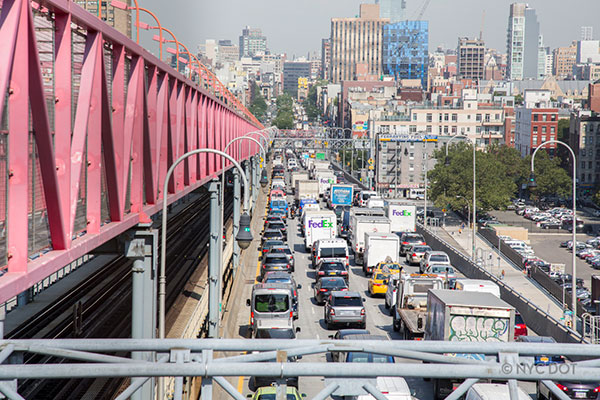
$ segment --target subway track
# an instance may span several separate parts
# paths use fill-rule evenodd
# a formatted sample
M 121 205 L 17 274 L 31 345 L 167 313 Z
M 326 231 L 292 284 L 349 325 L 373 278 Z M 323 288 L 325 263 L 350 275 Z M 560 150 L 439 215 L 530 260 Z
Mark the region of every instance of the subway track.
M 130 337 L 131 327 L 131 273 L 132 261 L 123 256 L 117 256 L 87 279 L 81 282 L 69 292 L 58 298 L 46 308 L 9 333 L 6 337 L 16 339 L 36 338 L 40 339 L 65 338 L 123 338 Z M 209 228 L 209 193 L 201 188 L 200 196 L 184 206 L 177 214 L 170 216 L 167 234 L 167 289 L 166 304 L 167 310 L 173 305 L 188 280 L 208 252 Z M 28 399 L 112 399 L 123 383 L 122 379 L 78 379 L 74 380 L 29 380 L 19 381 L 19 394 Z M 225 225 L 231 222 L 233 203 L 231 190 L 227 189 L 225 195 Z M 47 356 L 35 355 L 25 359 L 25 363 L 54 363 L 67 361 Z M 155 224 L 156 229 L 160 227 L 160 223 Z M 116 354 L 124 357 L 128 354 Z

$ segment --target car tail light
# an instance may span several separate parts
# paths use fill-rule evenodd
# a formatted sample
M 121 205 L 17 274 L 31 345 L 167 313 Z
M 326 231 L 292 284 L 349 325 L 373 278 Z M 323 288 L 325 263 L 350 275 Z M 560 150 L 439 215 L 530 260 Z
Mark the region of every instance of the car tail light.
M 251 325 L 255 324 L 254 323 L 254 313 L 255 312 L 251 311 L 250 320 Z
M 365 310 L 363 307 L 361 310 L 361 316 L 364 316 L 365 314 Z
M 350 289 L 346 288 L 342 288 L 341 291 L 347 291 Z
M 414 253 L 413 252 L 412 257 L 417 257 L 417 255 L 418 254 Z
M 332 309 L 330 309 L 330 315 L 334 316 L 335 315 L 335 311 L 332 307 Z
M 297 293 L 295 289 L 293 292 L 293 296 L 296 297 L 297 297 Z
M 319 275 L 324 275 L 324 272 L 323 271 L 319 271 L 318 274 Z
M 343 271 L 342 270 L 341 275 L 348 275 L 348 272 L 347 271 Z
M 563 391 L 567 391 L 568 389 L 567 387 L 559 383 L 556 383 L 556 385 L 559 389 Z
M 327 289 L 322 288 L 321 287 L 320 292 L 327 292 Z
M 408 244 L 409 243 L 405 241 L 401 243 L 403 244 L 404 245 Z
M 600 392 L 600 386 L 599 386 L 595 388 L 594 391 L 596 393 Z
M 290 310 L 290 318 L 293 318 L 293 312 L 294 311 Z

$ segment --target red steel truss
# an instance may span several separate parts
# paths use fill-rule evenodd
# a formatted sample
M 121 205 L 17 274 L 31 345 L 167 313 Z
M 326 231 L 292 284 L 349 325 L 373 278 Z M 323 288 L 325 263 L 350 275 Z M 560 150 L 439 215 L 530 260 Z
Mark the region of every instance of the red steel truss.
M 2 230 L 4 234 L 5 264 L 0 270 L 0 303 L 9 299 L 105 242 L 160 211 L 161 184 L 171 163 L 188 150 L 206 147 L 222 150 L 231 139 L 264 128 L 220 82 L 212 80 L 213 87 L 200 86 L 157 58 L 128 38 L 77 5 L 67 0 L 42 0 L 39 4 L 24 0 L 3 0 L 0 18 L 0 172 L 7 172 L 0 182 L 0 199 Z M 203 154 L 189 159 L 177 169 L 169 187 L 169 204 L 196 189 L 221 171 L 215 156 Z M 44 249 L 32 247 L 31 224 L 39 218 L 45 218 L 47 243 Z M 258 152 L 258 146 L 252 143 L 230 150 L 238 161 Z

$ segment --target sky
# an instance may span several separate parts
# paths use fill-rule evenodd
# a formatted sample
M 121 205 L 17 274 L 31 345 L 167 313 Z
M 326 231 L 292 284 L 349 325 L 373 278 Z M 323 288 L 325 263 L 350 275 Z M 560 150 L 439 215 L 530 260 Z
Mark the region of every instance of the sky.
M 162 25 L 169 28 L 176 34 L 179 41 L 185 43 L 191 51 L 206 39 L 229 39 L 237 44 L 241 31 L 246 25 L 261 28 L 268 41 L 268 46 L 272 53 L 287 53 L 288 57 L 295 56 L 304 56 L 309 52 L 316 52 L 320 55 L 321 39 L 330 36 L 330 18 L 353 17 L 358 14 L 360 3 L 371 3 L 375 0 L 217 0 L 213 1 L 199 0 L 140 0 L 139 5 L 156 13 Z M 475 37 L 479 35 L 484 9 L 485 17 L 483 36 L 487 46 L 505 52 L 509 5 L 515 0 L 431 0 L 423 18 L 429 21 L 430 36 L 429 47 L 431 52 L 441 45 L 446 48 L 456 48 L 458 37 Z M 527 4 L 536 9 L 545 45 L 552 48 L 569 45 L 573 40 L 580 40 L 580 26 L 594 26 L 594 39 L 600 39 L 600 0 L 529 0 Z M 407 0 L 406 19 L 415 19 L 425 0 Z M 152 34 L 146 31 L 140 33 L 144 45 L 156 54 L 155 45 L 151 41 Z M 142 21 L 153 23 L 147 16 L 140 16 Z

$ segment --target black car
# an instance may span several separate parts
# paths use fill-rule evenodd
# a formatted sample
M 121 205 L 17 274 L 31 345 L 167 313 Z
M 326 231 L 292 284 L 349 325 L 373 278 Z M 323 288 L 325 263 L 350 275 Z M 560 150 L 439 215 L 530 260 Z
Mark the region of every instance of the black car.
M 287 229 L 286 224 L 282 221 L 272 221 L 267 223 L 265 227 L 265 231 L 270 230 L 274 230 L 276 229 L 280 230 L 284 238 L 284 240 L 287 240 Z
M 262 241 L 263 245 L 267 240 L 280 240 L 284 241 L 286 239 L 280 229 L 265 229 L 265 230 L 262 235 Z
M 287 257 L 285 254 L 267 254 L 263 260 L 261 267 L 260 273 L 261 277 L 264 277 L 265 273 L 271 271 L 282 271 L 286 272 L 291 273 L 291 266 Z
M 335 276 L 337 277 L 324 277 L 318 280 L 314 285 L 314 296 L 315 300 L 319 305 L 323 305 L 326 299 L 332 291 L 348 291 L 348 284 L 344 278 Z
M 255 336 L 256 339 L 296 339 L 296 331 L 300 331 L 300 328 L 292 329 L 287 329 L 271 328 L 269 329 L 257 329 Z M 252 376 L 248 382 L 248 389 L 255 392 L 259 387 L 270 386 L 276 381 L 276 377 L 258 377 Z M 290 377 L 286 379 L 286 385 L 298 388 L 298 377 Z M 288 357 L 289 361 L 295 362 L 298 357 Z
M 315 280 L 319 280 L 324 277 L 329 277 L 334 276 L 341 277 L 348 281 L 348 270 L 345 264 L 341 262 L 335 261 L 329 261 L 325 260 L 318 263 L 316 267 Z
M 341 218 L 339 232 L 339 236 L 346 239 L 348 238 L 349 232 L 350 211 L 343 211 Z
M 600 390 L 600 382 L 580 382 L 558 381 L 553 381 L 560 390 L 571 399 L 598 399 Z M 548 400 L 557 398 L 552 395 L 549 389 L 542 381 L 538 381 L 537 386 L 537 399 L 541 400 L 544 399 Z

